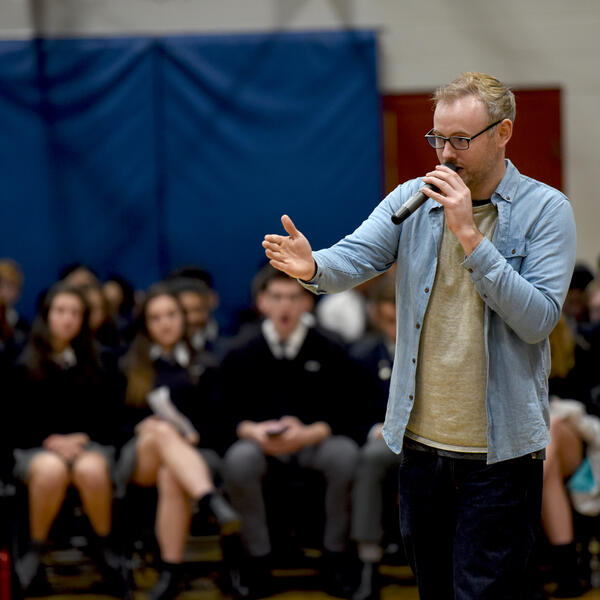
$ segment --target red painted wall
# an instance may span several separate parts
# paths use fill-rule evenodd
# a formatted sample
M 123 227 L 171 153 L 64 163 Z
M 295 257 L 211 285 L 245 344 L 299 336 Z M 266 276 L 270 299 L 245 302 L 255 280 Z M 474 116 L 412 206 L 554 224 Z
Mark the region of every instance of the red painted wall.
M 522 173 L 562 190 L 561 115 L 561 91 L 557 89 L 513 90 L 516 96 L 517 108 L 514 132 L 507 149 L 507 155 Z M 432 128 L 433 112 L 429 94 L 405 94 L 401 95 L 387 95 L 383 97 L 384 127 L 385 186 L 387 193 L 401 182 L 424 174 L 436 164 L 435 152 L 422 137 Z

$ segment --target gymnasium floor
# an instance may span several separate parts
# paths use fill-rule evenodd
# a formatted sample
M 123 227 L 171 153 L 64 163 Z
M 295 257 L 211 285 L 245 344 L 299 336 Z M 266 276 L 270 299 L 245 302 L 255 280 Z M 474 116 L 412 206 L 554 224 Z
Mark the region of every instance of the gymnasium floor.
M 86 593 L 85 588 L 90 586 L 90 576 L 83 575 L 56 575 L 49 577 L 56 593 L 50 596 L 39 597 L 35 600 L 105 600 L 113 600 L 114 597 L 97 593 Z M 385 567 L 383 572 L 386 582 L 382 590 L 380 600 L 418 600 L 419 597 L 409 567 Z M 270 596 L 270 600 L 334 600 L 334 598 L 321 591 L 311 589 L 310 580 L 312 575 L 309 571 L 303 574 L 280 572 L 275 571 L 274 575 L 281 583 L 282 588 L 289 586 L 284 583 L 285 577 L 293 577 L 297 581 L 304 578 L 306 582 L 297 589 L 292 589 Z M 178 600 L 230 600 L 231 596 L 222 594 L 211 577 L 200 577 L 190 581 L 187 589 L 178 595 Z M 137 590 L 135 594 L 135 600 L 146 600 L 146 593 L 156 579 L 156 574 L 152 569 L 138 570 L 135 575 Z M 589 590 L 582 598 L 586 600 L 600 600 L 600 590 Z M 549 586 L 546 591 L 551 592 L 553 586 Z
M 36 596 L 37 600 L 110 600 L 115 597 L 100 593 L 94 593 L 94 589 L 99 583 L 99 576 L 96 568 L 82 551 L 72 548 L 51 552 L 45 560 L 48 578 L 54 593 L 49 596 Z M 178 600 L 231 600 L 231 596 L 222 593 L 216 583 L 219 562 L 221 557 L 216 538 L 190 538 L 186 552 L 186 559 L 192 572 L 185 590 L 178 596 Z M 319 590 L 317 572 L 313 567 L 302 569 L 279 569 L 272 571 L 277 589 L 286 590 L 268 597 L 274 600 L 329 600 L 335 598 Z M 410 568 L 405 565 L 384 565 L 380 570 L 383 586 L 380 600 L 418 600 L 418 595 Z M 138 556 L 134 573 L 136 591 L 134 596 L 136 600 L 146 600 L 147 592 L 156 581 L 157 573 Z M 600 589 L 594 589 L 581 596 L 584 600 L 600 600 Z M 547 592 L 552 592 L 552 583 L 547 586 Z
M 49 579 L 55 592 L 52 596 L 36 596 L 35 600 L 45 599 L 50 600 L 113 600 L 113 596 L 93 592 L 94 584 L 97 580 L 96 573 L 85 569 L 67 574 L 62 566 L 57 573 L 54 568 L 49 568 Z M 268 597 L 274 600 L 331 600 L 335 598 L 317 589 L 312 580 L 316 582 L 315 573 L 309 569 L 288 571 L 278 570 L 272 571 L 278 587 L 285 591 Z M 410 568 L 404 566 L 383 568 L 386 584 L 382 592 L 381 600 L 419 600 Z M 188 582 L 187 589 L 179 594 L 178 600 L 230 600 L 231 596 L 222 593 L 217 586 L 213 576 L 195 578 Z M 135 600 L 145 600 L 147 592 L 156 581 L 157 575 L 153 569 L 138 569 L 135 574 L 136 591 L 134 595 Z

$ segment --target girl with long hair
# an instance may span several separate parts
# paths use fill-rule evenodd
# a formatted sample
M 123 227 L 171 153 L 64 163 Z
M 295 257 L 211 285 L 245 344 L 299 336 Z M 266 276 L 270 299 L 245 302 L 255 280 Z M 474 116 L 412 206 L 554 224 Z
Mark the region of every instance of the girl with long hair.
M 212 382 L 214 370 L 210 364 L 203 364 L 193 359 L 191 348 L 186 337 L 185 315 L 177 298 L 167 285 L 157 284 L 148 290 L 141 311 L 137 334 L 123 362 L 127 380 L 126 397 L 126 420 L 132 436 L 122 449 L 117 472 L 118 489 L 129 483 L 145 487 L 157 486 L 158 502 L 155 528 L 162 562 L 159 580 L 149 594 L 149 600 L 164 600 L 176 597 L 182 578 L 181 564 L 195 503 L 201 503 L 213 512 L 224 534 L 232 533 L 239 528 L 239 517 L 215 488 L 211 471 L 218 470 L 219 457 L 211 447 L 216 447 Z
M 13 475 L 27 486 L 29 506 L 30 547 L 16 564 L 17 574 L 24 591 L 45 580 L 41 560 L 50 529 L 64 502 L 68 488 L 72 486 L 78 491 L 84 511 L 96 536 L 93 542 L 106 583 L 120 584 L 118 560 L 109 548 L 112 514 L 112 482 L 110 474 L 114 455 L 113 438 L 110 423 L 118 410 L 118 394 L 106 383 L 115 379 L 106 376 L 97 358 L 89 329 L 87 304 L 79 291 L 65 283 L 57 283 L 47 292 L 32 327 L 30 338 L 15 367 L 11 401 L 16 410 L 13 442 L 15 463 Z

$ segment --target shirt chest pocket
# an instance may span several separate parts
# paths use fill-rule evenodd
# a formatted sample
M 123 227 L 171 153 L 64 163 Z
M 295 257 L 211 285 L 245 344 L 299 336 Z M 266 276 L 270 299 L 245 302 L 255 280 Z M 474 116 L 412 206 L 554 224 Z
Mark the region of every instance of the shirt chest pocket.
M 503 248 L 498 248 L 502 255 L 503 255 L 507 262 L 515 271 L 520 272 L 522 267 L 522 264 L 528 253 L 527 245 L 527 241 L 523 239 L 518 239 L 508 241 Z

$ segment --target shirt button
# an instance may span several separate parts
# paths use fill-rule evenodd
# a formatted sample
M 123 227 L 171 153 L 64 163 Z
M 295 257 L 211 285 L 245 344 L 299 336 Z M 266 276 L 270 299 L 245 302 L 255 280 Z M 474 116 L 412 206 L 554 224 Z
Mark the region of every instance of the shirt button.
M 414 358 L 412 358 L 412 363 L 415 364 L 416 364 L 416 359 Z
M 514 249 L 512 249 L 511 252 L 513 255 L 516 254 L 516 250 Z
M 469 268 L 467 269 L 469 273 L 472 273 L 473 271 L 473 269 L 471 268 Z
M 424 290 L 425 293 L 429 293 L 429 289 L 427 286 Z
M 420 329 L 420 323 L 417 323 L 416 325 L 416 329 Z
M 413 400 L 413 395 L 409 395 L 409 400 Z
M 483 298 L 486 299 L 487 299 L 487 294 L 483 294 Z

